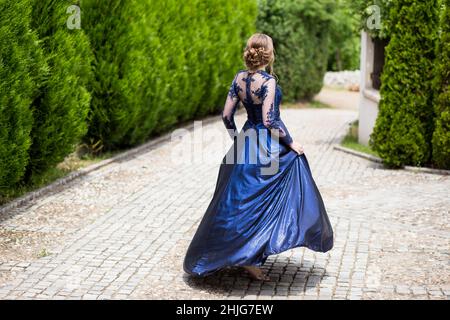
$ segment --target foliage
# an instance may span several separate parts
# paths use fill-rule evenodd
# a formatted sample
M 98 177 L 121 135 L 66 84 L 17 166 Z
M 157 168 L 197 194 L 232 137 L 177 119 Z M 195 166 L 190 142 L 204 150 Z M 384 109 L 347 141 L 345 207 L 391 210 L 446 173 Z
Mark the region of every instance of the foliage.
M 354 70 L 359 69 L 360 44 L 359 23 L 361 19 L 361 15 L 354 12 L 352 8 L 353 4 L 353 1 L 347 0 L 336 0 L 336 9 L 332 18 L 332 23 L 330 39 L 330 54 L 328 60 L 328 70 L 331 71 Z
M 435 100 L 435 129 L 432 140 L 433 148 L 433 160 L 436 165 L 441 168 L 450 169 L 450 0 L 445 0 L 440 26 L 441 26 L 439 44 L 437 48 L 437 57 L 435 67 L 435 80 L 434 84 Z
M 82 138 L 85 145 L 96 153 L 135 145 L 177 124 L 221 109 L 230 82 L 237 70 L 243 67 L 241 57 L 245 39 L 253 33 L 256 16 L 256 0 L 231 0 L 151 1 L 41 0 L 0 1 L 0 185 L 3 197 L 37 184 L 70 153 Z M 81 29 L 68 29 L 69 7 L 81 6 Z
M 421 1 L 411 0 L 398 0 L 393 2 L 390 14 L 392 23 L 389 27 L 390 32 L 390 41 L 386 49 L 386 60 L 382 76 L 381 99 L 379 106 L 379 113 L 370 143 L 387 165 L 396 167 L 404 165 L 413 165 L 418 166 L 426 164 L 430 161 L 431 149 L 430 145 L 433 128 L 432 88 L 436 33 L 438 18 L 438 0 Z
M 260 0 L 259 5 L 259 15 L 257 21 L 257 31 L 270 35 L 273 38 L 276 52 L 275 72 L 279 75 L 280 83 L 283 88 L 285 101 L 294 101 L 304 99 L 311 99 L 322 88 L 323 78 L 327 68 L 331 28 L 333 24 L 333 14 L 335 10 L 335 1 L 329 0 L 318 1 L 314 0 Z
M 90 96 L 87 87 L 91 79 L 91 53 L 89 41 L 82 31 L 77 29 L 71 30 L 67 27 L 66 22 L 68 18 L 67 9 L 75 1 L 47 0 L 33 0 L 32 26 L 38 33 L 45 55 L 49 70 L 41 87 L 40 93 L 33 106 L 34 123 L 31 134 L 32 140 L 30 151 L 30 162 L 29 171 L 30 175 L 38 174 L 62 161 L 65 157 L 73 151 L 75 146 L 87 131 L 86 118 L 89 110 Z
M 361 18 L 359 22 L 359 28 L 368 32 L 372 37 L 384 39 L 389 37 L 393 25 L 395 21 L 391 14 L 391 8 L 397 2 L 390 0 L 351 0 L 354 14 Z
M 175 0 L 159 1 L 136 1 L 112 0 L 106 1 L 84 0 L 84 19 L 86 23 L 85 30 L 89 35 L 95 56 L 94 68 L 95 76 L 87 140 L 101 141 L 105 150 L 130 146 L 146 140 L 149 136 L 166 130 L 178 122 L 186 120 L 218 110 L 222 105 L 229 84 L 236 70 L 241 64 L 241 54 L 245 39 L 253 32 L 256 9 L 255 1 L 221 0 L 210 1 L 204 0 L 180 1 Z
M 368 154 L 373 156 L 378 157 L 378 154 L 368 146 L 363 144 L 359 143 L 358 135 L 358 131 L 359 121 L 357 120 L 353 122 L 352 122 L 349 128 L 349 130 L 347 134 L 341 142 L 342 146 L 359 152 Z
M 46 66 L 39 47 L 36 34 L 30 30 L 30 24 L 31 8 L 28 0 L 18 0 L 12 1 L 0 0 L 0 187 L 0 191 L 3 195 L 4 189 L 13 186 L 22 179 L 29 159 L 28 152 L 31 143 L 30 134 L 33 121 L 30 106 L 35 98 L 42 75 L 46 72 Z

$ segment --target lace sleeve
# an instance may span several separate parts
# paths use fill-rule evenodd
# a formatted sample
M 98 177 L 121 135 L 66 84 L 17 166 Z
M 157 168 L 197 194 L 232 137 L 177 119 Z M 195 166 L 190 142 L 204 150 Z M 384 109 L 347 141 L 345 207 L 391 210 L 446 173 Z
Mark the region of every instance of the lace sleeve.
M 276 86 L 276 82 L 274 78 L 270 78 L 264 85 L 266 86 L 265 91 L 262 108 L 262 114 L 263 118 L 264 126 L 268 128 L 273 132 L 278 135 L 280 141 L 284 144 L 288 146 L 292 143 L 292 139 L 286 127 L 280 117 L 279 105 L 275 102 Z
M 239 99 L 238 93 L 240 89 L 236 82 L 237 74 L 230 87 L 228 94 L 222 114 L 222 119 L 225 126 L 229 133 L 231 138 L 233 138 L 236 136 L 237 128 L 234 119 L 234 115 L 238 106 L 240 100 Z

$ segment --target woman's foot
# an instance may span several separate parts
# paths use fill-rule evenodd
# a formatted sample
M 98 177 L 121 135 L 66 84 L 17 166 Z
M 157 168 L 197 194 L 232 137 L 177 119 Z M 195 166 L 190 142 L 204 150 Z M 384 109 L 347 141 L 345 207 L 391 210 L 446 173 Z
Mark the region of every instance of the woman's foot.
M 263 272 L 260 268 L 253 266 L 244 266 L 244 268 L 249 274 L 252 279 L 262 281 L 270 281 L 270 277 Z

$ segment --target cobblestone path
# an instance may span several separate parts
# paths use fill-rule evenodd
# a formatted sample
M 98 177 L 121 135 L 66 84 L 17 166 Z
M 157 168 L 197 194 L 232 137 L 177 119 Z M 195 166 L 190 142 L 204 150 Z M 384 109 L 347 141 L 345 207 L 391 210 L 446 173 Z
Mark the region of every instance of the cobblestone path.
M 356 111 L 331 109 L 284 109 L 282 115 L 294 138 L 304 145 L 313 175 L 323 196 L 335 233 L 335 248 L 327 253 L 317 253 L 301 248 L 270 257 L 265 266 L 272 280 L 264 283 L 250 280 L 241 270 L 229 269 L 202 280 L 187 277 L 181 269 L 184 253 L 212 196 L 223 151 L 213 148 L 215 141 L 210 141 L 202 148 L 206 163 L 174 163 L 171 156 L 179 141 L 166 142 L 120 163 L 114 163 L 74 181 L 60 191 L 35 201 L 27 207 L 17 209 L 0 222 L 1 228 L 26 232 L 59 232 L 69 228 L 72 234 L 47 255 L 28 263 L 17 264 L 6 262 L 0 264 L 0 271 L 13 272 L 14 276 L 0 286 L 0 299 L 175 299 L 179 298 L 222 299 L 383 299 L 448 299 L 450 295 L 450 271 L 449 262 L 450 242 L 449 207 L 450 177 L 430 174 L 382 169 L 378 164 L 332 149 L 345 133 L 349 122 L 357 118 Z M 79 228 L 64 224 L 58 217 L 69 214 L 87 218 Z M 203 126 L 203 132 L 224 131 L 221 121 Z M 237 122 L 242 125 L 245 115 L 237 116 Z

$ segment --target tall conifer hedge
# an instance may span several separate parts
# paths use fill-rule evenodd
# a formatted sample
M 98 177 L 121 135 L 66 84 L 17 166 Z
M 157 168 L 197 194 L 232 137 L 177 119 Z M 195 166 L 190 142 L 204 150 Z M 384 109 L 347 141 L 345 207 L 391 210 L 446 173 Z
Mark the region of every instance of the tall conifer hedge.
M 241 57 L 245 39 L 253 33 L 257 10 L 255 0 L 196 0 L 184 1 L 72 0 L 0 0 L 0 187 L 8 189 L 25 180 L 29 182 L 64 159 L 82 138 L 89 142 L 100 142 L 106 150 L 131 146 L 146 140 L 152 135 L 166 130 L 177 123 L 220 110 L 226 97 L 228 86 L 236 70 L 243 66 Z M 67 22 L 70 15 L 67 10 L 75 5 L 81 7 L 81 28 L 69 29 Z
M 200 0 L 183 1 L 171 0 L 162 1 L 84 0 L 85 24 L 84 30 L 88 33 L 95 56 L 94 65 L 95 80 L 93 84 L 93 95 L 87 139 L 101 142 L 106 149 L 125 147 L 144 141 L 152 134 L 163 131 L 178 122 L 211 112 L 222 107 L 228 85 L 237 69 L 242 65 L 241 54 L 245 39 L 253 32 L 256 13 L 256 2 L 251 0 L 216 0 L 212 1 Z
M 436 116 L 435 123 L 435 130 L 433 134 L 433 161 L 439 168 L 450 169 L 450 0 L 443 0 L 444 9 L 440 24 L 441 30 L 437 54 L 436 65 L 435 94 L 435 112 Z
M 392 24 L 388 29 L 390 33 L 390 42 L 386 49 L 386 60 L 382 76 L 381 99 L 379 107 L 379 113 L 370 143 L 387 165 L 392 166 L 413 165 L 418 166 L 426 164 L 430 161 L 431 151 L 431 139 L 433 128 L 433 74 L 439 5 L 437 0 L 398 0 L 392 2 L 389 15 Z
M 13 186 L 20 181 L 24 174 L 29 158 L 28 152 L 31 143 L 30 134 L 33 122 L 32 112 L 30 107 L 37 93 L 42 74 L 47 70 L 39 47 L 36 35 L 30 28 L 31 9 L 29 0 L 0 0 L 0 196 L 2 191 Z
M 91 65 L 92 55 L 89 42 L 82 29 L 69 29 L 67 22 L 69 15 L 66 11 L 68 7 L 75 4 L 80 5 L 76 1 L 58 0 L 32 0 L 33 5 L 32 18 L 32 25 L 39 35 L 49 69 L 40 91 L 40 94 L 33 107 L 34 124 L 32 131 L 32 145 L 30 151 L 30 162 L 29 173 L 38 174 L 62 161 L 74 148 L 87 131 L 86 118 L 89 110 L 90 98 L 88 87 L 89 83 L 92 79 Z
M 83 28 L 89 37 L 94 55 L 94 77 L 91 106 L 91 112 L 89 116 L 89 124 L 88 137 L 98 140 L 108 149 L 114 147 L 123 147 L 133 143 L 126 138 L 134 128 L 143 107 L 143 101 L 142 97 L 146 95 L 145 77 L 151 73 L 151 63 L 138 54 L 145 48 L 141 36 L 145 31 L 136 27 L 144 12 L 139 13 L 140 1 L 118 0 L 107 0 L 103 1 L 85 0 L 83 4 Z

